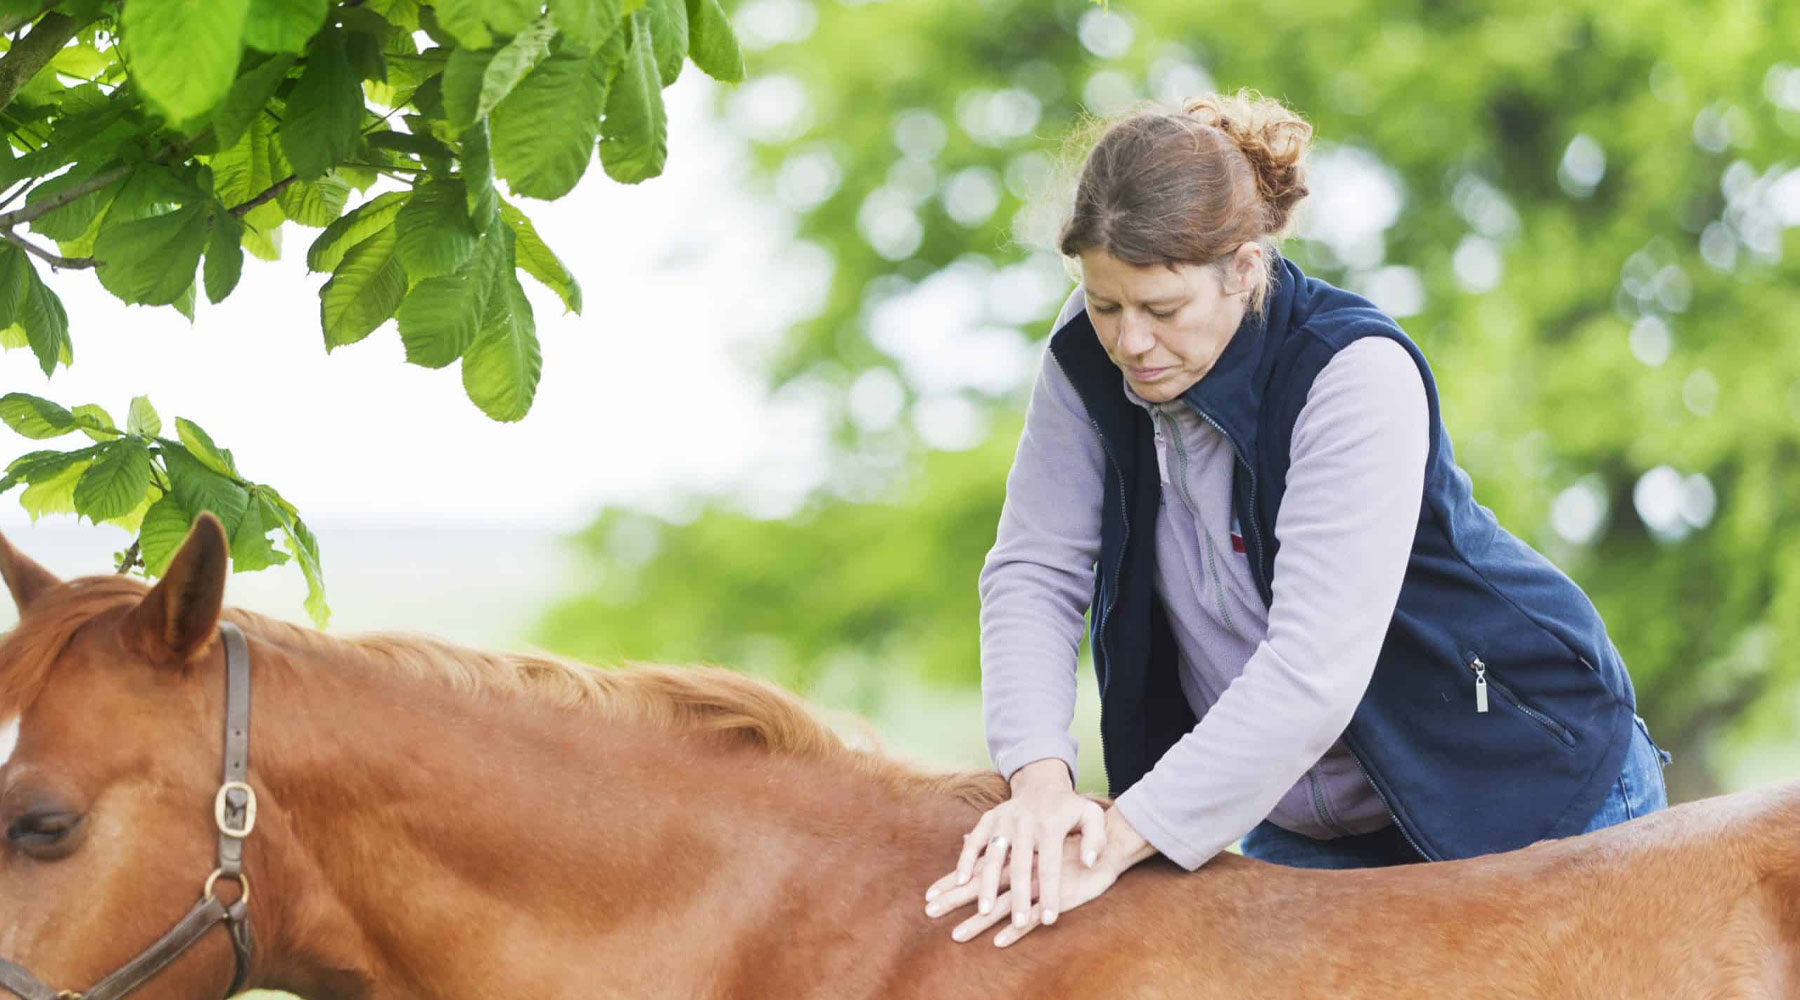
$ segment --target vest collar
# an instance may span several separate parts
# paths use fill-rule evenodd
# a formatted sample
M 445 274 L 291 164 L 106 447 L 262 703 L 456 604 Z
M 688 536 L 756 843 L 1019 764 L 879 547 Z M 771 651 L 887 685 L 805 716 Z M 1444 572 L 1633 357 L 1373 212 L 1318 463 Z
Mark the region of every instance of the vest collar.
M 1244 461 L 1254 462 L 1258 413 L 1263 392 L 1283 342 L 1294 324 L 1305 321 L 1301 311 L 1309 279 L 1290 261 L 1276 251 L 1276 262 L 1268 295 L 1265 316 L 1246 315 L 1214 366 L 1180 397 L 1204 417 L 1214 422 L 1232 443 Z

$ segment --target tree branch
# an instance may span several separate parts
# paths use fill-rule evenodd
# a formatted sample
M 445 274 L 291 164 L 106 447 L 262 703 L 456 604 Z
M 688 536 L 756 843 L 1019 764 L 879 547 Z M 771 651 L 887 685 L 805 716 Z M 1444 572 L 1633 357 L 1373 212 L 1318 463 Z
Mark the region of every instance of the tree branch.
M 298 179 L 296 175 L 290 175 L 257 195 L 239 205 L 232 207 L 229 211 L 235 218 L 240 218 L 257 207 L 273 199 Z
M 0 227 L 9 229 L 23 223 L 29 222 L 95 191 L 99 190 L 130 174 L 133 168 L 129 165 L 120 165 L 71 186 L 66 190 L 39 203 L 27 205 L 14 211 L 0 214 Z
M 56 255 L 33 244 L 9 229 L 0 229 L 0 238 L 51 264 L 53 267 L 75 269 L 94 268 L 99 262 L 92 257 L 72 258 Z
M 15 14 L 0 16 L 0 33 L 9 34 L 15 30 L 33 21 L 46 9 L 53 5 L 56 0 L 45 0 L 39 4 L 36 12 L 29 14 Z
M 9 105 L 20 89 L 41 71 L 87 22 L 75 19 L 53 12 L 42 16 L 30 33 L 21 39 L 0 58 L 0 108 Z

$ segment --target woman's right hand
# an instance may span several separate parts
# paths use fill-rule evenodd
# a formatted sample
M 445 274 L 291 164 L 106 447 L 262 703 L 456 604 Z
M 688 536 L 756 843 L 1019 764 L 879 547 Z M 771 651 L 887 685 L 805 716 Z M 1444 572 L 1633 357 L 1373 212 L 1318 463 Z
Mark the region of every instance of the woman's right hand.
M 964 885 L 979 872 L 978 910 L 984 915 L 991 910 L 1001 887 L 1003 869 L 1011 886 L 1025 890 L 1009 892 L 1014 926 L 1023 926 L 1028 920 L 1032 902 L 1033 867 L 1039 856 L 1048 860 L 1036 868 L 1043 924 L 1055 923 L 1065 837 L 1079 828 L 1082 864 L 1091 867 L 1105 847 L 1104 807 L 1075 792 L 1067 766 L 1058 758 L 1044 758 L 1019 768 L 1011 778 L 1012 796 L 985 813 L 965 839 L 956 869 L 933 884 L 925 893 L 928 902 L 953 885 Z M 1005 838 L 1004 843 L 994 843 L 995 836 Z

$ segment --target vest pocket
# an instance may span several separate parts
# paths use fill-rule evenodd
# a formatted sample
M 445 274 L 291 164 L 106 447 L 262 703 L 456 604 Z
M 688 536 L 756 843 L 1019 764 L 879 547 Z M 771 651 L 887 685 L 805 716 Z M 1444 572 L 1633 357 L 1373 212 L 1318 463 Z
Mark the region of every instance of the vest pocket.
M 1492 691 L 1532 722 L 1566 746 L 1573 748 L 1576 742 L 1573 732 L 1563 723 L 1541 709 L 1534 707 L 1494 674 L 1491 667 L 1484 662 L 1477 651 L 1471 650 L 1465 654 L 1464 663 L 1474 676 L 1476 695 L 1476 711 L 1483 714 L 1489 710 L 1488 690 Z

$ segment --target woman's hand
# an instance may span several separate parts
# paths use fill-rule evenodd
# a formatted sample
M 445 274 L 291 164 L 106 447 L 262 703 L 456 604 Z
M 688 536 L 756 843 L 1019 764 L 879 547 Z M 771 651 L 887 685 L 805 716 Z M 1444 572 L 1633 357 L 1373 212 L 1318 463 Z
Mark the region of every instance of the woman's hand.
M 1103 817 L 1109 846 L 1092 864 L 1078 857 L 1074 840 L 1063 841 L 1059 865 L 1040 864 L 1040 876 L 1050 873 L 1060 888 L 1059 906 L 1065 912 L 1101 895 L 1115 882 L 1119 874 L 1156 852 L 1115 809 L 1106 809 Z M 1008 892 L 999 896 L 991 912 L 978 912 L 969 916 L 954 928 L 952 935 L 956 941 L 968 941 L 1000 921 L 1008 911 L 1016 911 L 1016 899 L 1030 899 L 1030 893 L 1017 891 L 1021 883 L 1014 881 Z M 971 884 L 955 884 L 951 875 L 934 885 L 926 915 L 936 918 L 975 899 L 979 888 Z M 1050 923 L 1048 904 L 1027 908 L 1027 920 L 1022 924 L 1013 922 L 994 936 L 994 945 L 1005 948 L 1042 923 Z M 1040 860 L 1045 855 L 1040 846 Z
M 1106 847 L 1105 809 L 1074 791 L 1067 767 L 1059 758 L 1045 758 L 1019 768 L 1012 777 L 1013 797 L 986 812 L 965 839 L 956 869 L 926 890 L 928 903 L 953 886 L 960 893 L 958 905 L 977 897 L 979 915 L 987 915 L 998 906 L 1003 866 L 1010 854 L 1009 885 L 1030 887 L 1037 884 L 1043 922 L 1054 924 L 1060 903 L 1065 838 L 1073 830 L 1080 829 L 1080 855 L 1083 868 L 1091 867 Z M 1033 918 L 1030 890 L 1008 893 L 1014 927 L 1023 927 Z M 1056 860 L 1039 866 L 1034 880 L 1034 863 L 1040 858 Z M 979 880 L 971 883 L 979 864 Z

